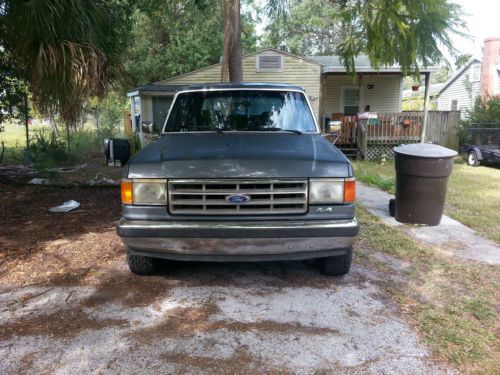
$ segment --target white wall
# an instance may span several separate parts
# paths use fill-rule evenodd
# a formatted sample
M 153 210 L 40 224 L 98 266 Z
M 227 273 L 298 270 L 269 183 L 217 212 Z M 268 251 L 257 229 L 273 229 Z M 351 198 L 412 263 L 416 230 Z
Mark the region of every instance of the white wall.
M 375 112 L 400 112 L 401 75 L 368 74 L 363 76 L 363 86 L 360 98 L 360 111 L 364 111 L 365 105 L 370 105 L 370 111 Z M 350 75 L 329 75 L 325 77 L 323 96 L 323 116 L 330 117 L 332 113 L 339 113 L 343 112 L 341 95 L 343 87 L 349 87 L 358 86 L 357 78 L 353 81 Z M 372 90 L 367 88 L 368 83 L 374 85 Z
M 458 99 L 458 109 L 462 111 L 462 117 L 466 115 L 466 111 L 471 109 L 476 99 L 480 92 L 480 81 L 471 82 L 471 91 L 467 91 L 467 77 L 469 77 L 469 81 L 472 80 L 472 67 L 477 64 L 473 64 L 467 69 L 448 86 L 440 95 L 438 99 L 438 110 L 442 110 L 445 111 L 450 110 L 450 106 L 451 100 Z

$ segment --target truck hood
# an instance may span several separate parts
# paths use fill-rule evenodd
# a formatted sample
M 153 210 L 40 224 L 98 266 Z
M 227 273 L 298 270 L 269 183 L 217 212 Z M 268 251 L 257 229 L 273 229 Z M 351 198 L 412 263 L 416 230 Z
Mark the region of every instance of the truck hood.
M 181 133 L 169 134 L 141 150 L 128 164 L 128 178 L 187 178 L 191 179 L 204 178 L 296 178 L 319 177 L 353 177 L 352 165 L 339 150 L 319 134 L 298 134 L 279 132 L 264 132 L 260 133 L 246 132 L 227 133 Z

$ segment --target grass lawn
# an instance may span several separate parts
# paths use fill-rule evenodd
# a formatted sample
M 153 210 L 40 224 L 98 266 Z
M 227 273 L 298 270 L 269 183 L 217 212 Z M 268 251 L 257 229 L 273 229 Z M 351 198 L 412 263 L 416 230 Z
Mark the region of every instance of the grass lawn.
M 494 165 L 471 167 L 462 162 L 457 161 L 454 165 L 452 174 L 449 180 L 445 210 L 445 214 L 476 230 L 485 236 L 500 244 L 500 168 Z M 391 160 L 384 165 L 374 162 L 353 162 L 356 178 L 360 181 L 393 193 L 395 188 L 395 177 L 394 164 Z
M 26 138 L 25 129 L 24 125 L 20 125 L 4 124 L 5 131 L 0 133 L 0 143 L 3 141 L 6 147 L 20 148 L 26 146 Z M 40 126 L 29 126 L 30 137 L 33 136 L 33 131 L 43 128 L 47 128 Z
M 398 229 L 387 226 L 361 207 L 358 207 L 358 218 L 361 224 L 361 230 L 355 253 L 358 263 L 373 267 L 384 275 L 388 275 L 384 282 L 384 288 L 400 305 L 402 311 L 414 325 L 435 356 L 457 367 L 460 373 L 498 375 L 499 353 L 498 319 L 497 315 L 498 301 L 498 268 L 445 256 L 431 248 L 418 243 Z M 377 256 L 377 253 L 384 253 L 401 261 L 408 266 L 402 267 L 395 266 Z

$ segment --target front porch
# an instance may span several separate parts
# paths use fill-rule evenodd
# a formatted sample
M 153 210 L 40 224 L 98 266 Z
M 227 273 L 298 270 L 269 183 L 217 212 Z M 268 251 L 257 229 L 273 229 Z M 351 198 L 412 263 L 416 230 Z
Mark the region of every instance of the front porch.
M 394 146 L 405 143 L 416 143 L 421 142 L 425 112 L 420 111 L 416 112 L 384 112 L 376 113 L 376 118 L 360 119 L 356 116 L 346 116 L 337 114 L 331 118 L 342 122 L 341 129 L 337 138 L 331 135 L 327 137 L 338 146 L 348 157 L 353 158 L 367 160 L 379 159 L 383 157 L 392 159 Z M 460 113 L 456 111 L 429 111 L 427 117 L 427 129 L 425 141 L 437 143 L 452 148 L 458 148 L 458 124 L 460 117 Z
M 361 64 L 355 76 L 349 75 L 343 72 L 325 68 L 323 72 L 321 105 L 322 121 L 323 130 L 327 133 L 329 121 L 341 121 L 341 129 L 337 139 L 333 136 L 326 136 L 332 141 L 350 158 L 362 159 L 366 160 L 393 157 L 393 146 L 404 143 L 433 142 L 452 148 L 458 148 L 458 131 L 459 113 L 455 111 L 429 111 L 429 91 L 430 75 L 434 68 L 421 69 L 425 88 L 424 111 L 401 112 L 401 101 L 403 85 L 403 75 L 398 67 L 387 67 L 375 72 L 368 64 L 365 68 Z

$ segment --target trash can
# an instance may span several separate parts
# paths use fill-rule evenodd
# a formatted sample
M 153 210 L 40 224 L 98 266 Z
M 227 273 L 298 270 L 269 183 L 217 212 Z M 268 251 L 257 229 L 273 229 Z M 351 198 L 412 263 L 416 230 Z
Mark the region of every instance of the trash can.
M 389 207 L 393 212 L 396 220 L 403 223 L 426 224 L 433 227 L 440 223 L 444 207 L 448 178 L 451 173 L 453 164 L 453 158 L 457 155 L 456 151 L 434 144 L 406 144 L 394 148 L 395 156 L 396 182 L 396 197 L 395 202 L 390 202 Z
M 106 161 L 108 166 L 116 166 L 117 164 L 116 162 L 118 159 L 120 167 L 126 164 L 130 158 L 131 151 L 130 150 L 130 142 L 126 139 L 112 138 L 114 139 L 105 139 L 105 151 Z

